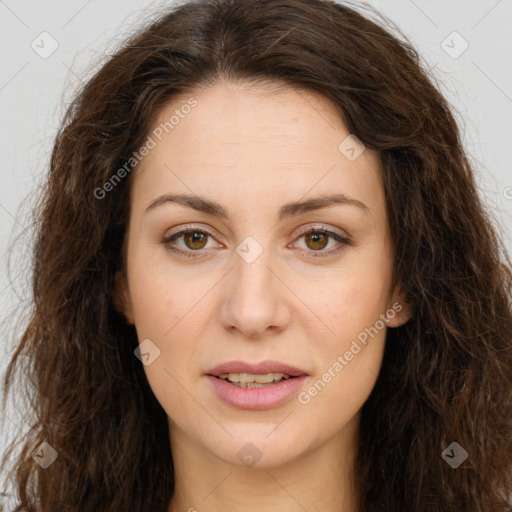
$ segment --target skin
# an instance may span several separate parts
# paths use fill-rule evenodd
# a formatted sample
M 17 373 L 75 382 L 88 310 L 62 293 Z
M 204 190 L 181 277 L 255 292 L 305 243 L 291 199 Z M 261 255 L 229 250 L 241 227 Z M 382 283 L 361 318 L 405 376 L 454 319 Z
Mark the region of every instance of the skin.
M 382 361 L 386 330 L 404 324 L 411 315 L 400 287 L 392 288 L 393 259 L 378 152 L 367 149 L 352 162 L 337 149 L 349 133 L 329 100 L 315 93 L 291 88 L 221 81 L 192 95 L 176 98 L 160 112 L 155 128 L 193 95 L 199 104 L 149 152 L 132 178 L 131 210 L 127 238 L 127 271 L 116 275 L 116 305 L 136 328 L 139 342 L 149 338 L 161 352 L 144 370 L 153 391 L 167 415 L 175 470 L 176 488 L 168 512 L 235 510 L 241 512 L 356 511 L 352 475 L 361 408 L 374 386 Z M 216 397 L 204 374 L 218 364 L 233 360 L 253 361 L 276 360 L 301 368 L 310 375 L 301 390 L 308 390 L 350 347 L 352 342 L 398 302 L 402 308 L 326 386 L 305 405 L 294 397 L 277 407 L 260 411 L 249 411 L 229 406 Z M 365 204 L 369 211 L 343 203 L 277 220 L 278 209 L 285 203 L 340 192 Z M 144 212 L 150 203 L 164 193 L 194 194 L 218 202 L 230 213 L 230 221 L 169 202 Z M 172 252 L 162 243 L 166 236 L 192 225 L 213 235 L 199 242 L 181 235 L 173 245 L 197 255 L 192 259 Z M 247 236 L 252 236 L 264 251 L 253 263 L 247 263 L 235 250 Z M 332 238 L 313 240 L 298 233 L 303 226 L 331 230 L 352 241 L 346 246 Z M 256 447 L 262 457 L 252 468 L 243 464 L 236 454 L 249 441 Z M 331 251 L 330 256 L 314 258 L 314 253 Z

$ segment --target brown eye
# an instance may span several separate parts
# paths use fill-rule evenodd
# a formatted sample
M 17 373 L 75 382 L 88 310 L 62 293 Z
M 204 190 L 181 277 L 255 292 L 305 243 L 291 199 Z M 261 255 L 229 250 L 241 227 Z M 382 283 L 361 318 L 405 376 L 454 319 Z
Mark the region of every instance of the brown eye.
M 204 248 L 207 242 L 208 234 L 197 231 L 190 231 L 183 234 L 183 239 L 186 245 L 189 249 L 196 250 Z
M 216 244 L 208 246 L 208 242 L 214 242 L 214 238 L 213 235 L 206 231 L 195 227 L 189 227 L 189 228 L 179 231 L 163 239 L 162 244 L 165 248 L 181 256 L 195 257 L 204 255 Z M 219 247 L 222 245 L 216 245 Z
M 301 248 L 305 250 L 305 255 L 315 258 L 320 257 L 328 257 L 337 254 L 352 243 L 350 239 L 332 231 L 321 228 L 310 228 L 309 230 L 303 231 L 299 238 L 305 246 Z M 328 250 L 324 250 L 327 246 Z M 329 242 L 335 242 L 333 244 Z
M 309 249 L 314 250 L 322 250 L 327 246 L 329 238 L 325 233 L 319 232 L 311 232 L 305 235 L 305 240 L 307 245 Z

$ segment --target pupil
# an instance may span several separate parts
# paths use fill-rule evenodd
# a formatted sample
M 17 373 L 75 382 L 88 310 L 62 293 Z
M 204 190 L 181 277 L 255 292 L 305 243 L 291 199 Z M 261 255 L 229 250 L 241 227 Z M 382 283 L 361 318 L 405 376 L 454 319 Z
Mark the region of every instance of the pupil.
M 325 235 L 321 233 L 316 233 L 318 234 L 309 234 L 307 238 L 313 243 L 315 249 L 323 249 L 327 244 L 327 238 Z M 320 243 L 320 246 L 316 245 Z M 322 237 L 323 239 L 323 244 L 322 241 Z
M 191 232 L 193 233 L 188 233 L 187 236 L 192 246 L 192 248 L 202 248 L 201 241 L 205 238 L 205 234 L 197 232 Z M 195 244 L 198 243 L 201 245 L 199 247 L 192 245 Z

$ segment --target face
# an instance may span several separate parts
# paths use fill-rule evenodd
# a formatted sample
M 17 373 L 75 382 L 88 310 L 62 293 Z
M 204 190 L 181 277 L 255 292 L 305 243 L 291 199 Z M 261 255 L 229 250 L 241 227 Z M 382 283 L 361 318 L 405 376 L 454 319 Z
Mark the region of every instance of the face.
M 380 369 L 387 328 L 401 325 L 410 315 L 399 289 L 392 289 L 392 252 L 378 154 L 357 142 L 342 123 L 332 104 L 320 95 L 286 87 L 277 91 L 261 85 L 219 83 L 206 90 L 176 99 L 161 112 L 151 135 L 154 143 L 133 177 L 127 244 L 126 278 L 118 273 L 116 290 L 121 310 L 135 326 L 145 360 L 144 370 L 153 392 L 168 416 L 171 445 L 179 439 L 210 456 L 232 464 L 243 464 L 243 449 L 259 453 L 261 467 L 275 467 L 294 460 L 356 429 L 360 409 L 373 388 Z M 248 380 L 261 386 L 243 388 L 214 374 L 231 374 L 231 380 Z M 160 129 L 179 110 L 172 129 Z M 170 197 L 179 194 L 191 197 L 177 202 Z M 263 382 L 270 372 L 273 383 Z M 336 201 L 314 201 L 328 197 Z

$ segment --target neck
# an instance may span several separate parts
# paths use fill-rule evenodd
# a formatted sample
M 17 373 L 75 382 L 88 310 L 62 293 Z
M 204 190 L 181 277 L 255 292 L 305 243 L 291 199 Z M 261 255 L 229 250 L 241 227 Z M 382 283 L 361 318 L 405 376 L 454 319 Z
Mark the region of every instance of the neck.
M 297 447 L 297 454 L 281 464 L 264 465 L 264 458 L 252 467 L 227 463 L 188 437 L 186 433 L 170 421 L 170 436 L 175 475 L 175 490 L 167 512 L 205 512 L 223 510 L 236 510 L 240 512 L 305 512 L 356 512 L 356 491 L 353 479 L 359 421 L 358 414 L 334 437 L 316 446 Z

